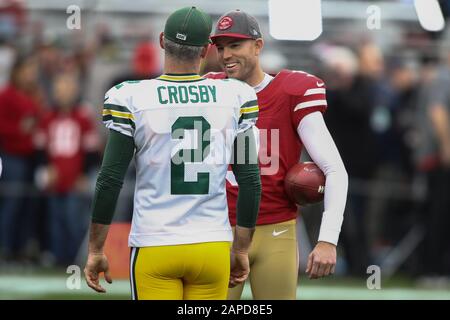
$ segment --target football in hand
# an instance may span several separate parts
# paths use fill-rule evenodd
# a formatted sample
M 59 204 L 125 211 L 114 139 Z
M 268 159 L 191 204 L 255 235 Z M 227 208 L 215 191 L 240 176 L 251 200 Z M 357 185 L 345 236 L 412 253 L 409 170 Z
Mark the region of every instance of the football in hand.
M 325 176 L 319 167 L 314 162 L 305 162 L 303 163 L 299 163 L 290 168 L 285 178 L 285 190 L 289 198 L 298 205 L 305 205 L 317 203 L 323 200 L 324 196 L 325 182 Z

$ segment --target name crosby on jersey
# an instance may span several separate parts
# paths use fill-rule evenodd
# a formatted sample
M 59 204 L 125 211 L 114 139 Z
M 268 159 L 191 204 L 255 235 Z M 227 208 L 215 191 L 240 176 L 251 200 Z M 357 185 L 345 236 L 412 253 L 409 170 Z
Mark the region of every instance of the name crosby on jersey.
M 176 103 L 201 103 L 216 102 L 216 87 L 213 85 L 186 85 L 188 86 L 181 85 L 177 86 L 170 85 L 166 86 L 158 86 L 157 89 L 159 101 L 161 104 Z
M 226 199 L 225 180 L 229 163 L 233 160 L 235 141 L 237 136 L 242 137 L 245 131 L 256 136 L 256 129 L 253 130 L 259 111 L 256 93 L 248 84 L 232 80 L 216 80 L 203 78 L 198 75 L 162 75 L 157 78 L 123 83 L 108 90 L 102 113 L 105 126 L 120 133 L 132 138 L 135 145 L 136 189 L 134 197 L 133 220 L 128 243 L 130 247 L 143 247 L 210 242 L 232 241 L 233 235 L 226 208 Z M 257 152 L 256 148 L 247 151 Z

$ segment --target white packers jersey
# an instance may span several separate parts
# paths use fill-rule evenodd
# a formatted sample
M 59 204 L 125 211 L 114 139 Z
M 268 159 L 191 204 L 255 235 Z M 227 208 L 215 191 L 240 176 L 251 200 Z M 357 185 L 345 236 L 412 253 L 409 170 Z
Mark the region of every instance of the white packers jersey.
M 166 74 L 152 80 L 128 81 L 113 87 L 106 93 L 103 114 L 103 120 L 107 128 L 114 130 L 133 138 L 135 145 L 136 180 L 132 226 L 129 238 L 129 246 L 134 247 L 169 245 L 218 241 L 232 241 L 232 234 L 229 222 L 225 183 L 227 168 L 231 160 L 233 145 L 237 133 L 251 128 L 257 120 L 258 108 L 256 95 L 253 89 L 245 83 L 231 79 L 206 79 L 196 75 L 170 75 Z

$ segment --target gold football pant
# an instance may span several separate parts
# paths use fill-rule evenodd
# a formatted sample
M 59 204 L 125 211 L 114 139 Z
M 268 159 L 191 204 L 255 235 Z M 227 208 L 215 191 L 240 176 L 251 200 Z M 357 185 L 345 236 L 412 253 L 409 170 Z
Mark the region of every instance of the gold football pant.
M 226 299 L 230 272 L 230 242 L 210 242 L 204 243 L 163 246 L 131 248 L 130 271 L 130 277 L 132 296 L 134 300 L 154 299 L 159 300 L 202 300 L 207 299 L 222 300 Z
M 249 281 L 251 286 L 252 294 L 254 299 L 273 300 L 278 299 L 289 300 L 296 299 L 296 295 L 298 276 L 298 249 L 296 233 L 296 219 L 280 223 L 257 226 L 253 238 L 249 253 L 250 267 Z M 244 285 L 243 284 L 229 290 L 228 295 L 228 300 L 236 300 L 240 299 Z

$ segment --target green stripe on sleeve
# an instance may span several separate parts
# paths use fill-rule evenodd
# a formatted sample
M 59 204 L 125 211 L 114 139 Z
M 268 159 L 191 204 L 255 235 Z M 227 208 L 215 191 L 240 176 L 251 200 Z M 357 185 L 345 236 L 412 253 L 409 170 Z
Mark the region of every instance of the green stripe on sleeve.
M 252 101 L 248 101 L 241 106 L 241 110 L 243 108 L 247 108 L 256 106 L 258 105 L 258 101 L 256 100 L 250 100 Z
M 123 112 L 131 113 L 129 109 L 127 107 L 119 105 L 114 104 L 110 104 L 106 103 L 108 104 L 104 104 L 104 109 L 108 109 L 116 111 Z
M 241 119 L 250 119 L 257 118 L 259 113 L 258 111 L 250 113 L 245 113 L 241 115 Z
M 244 121 L 242 120 L 246 120 L 257 119 L 258 117 L 258 112 L 251 112 L 253 113 L 246 114 L 242 114 L 239 119 L 238 124 L 240 124 Z

